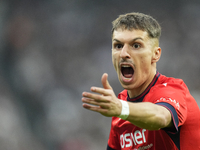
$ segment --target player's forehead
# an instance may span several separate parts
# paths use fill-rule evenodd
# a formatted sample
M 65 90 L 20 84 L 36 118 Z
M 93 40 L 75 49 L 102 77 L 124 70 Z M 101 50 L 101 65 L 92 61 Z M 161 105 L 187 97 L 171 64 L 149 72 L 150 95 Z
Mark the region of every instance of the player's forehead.
M 148 33 L 146 31 L 133 29 L 132 30 L 122 29 L 116 29 L 118 30 L 114 30 L 113 33 L 112 37 L 112 41 L 130 41 L 135 39 L 142 40 L 144 41 L 149 39 Z

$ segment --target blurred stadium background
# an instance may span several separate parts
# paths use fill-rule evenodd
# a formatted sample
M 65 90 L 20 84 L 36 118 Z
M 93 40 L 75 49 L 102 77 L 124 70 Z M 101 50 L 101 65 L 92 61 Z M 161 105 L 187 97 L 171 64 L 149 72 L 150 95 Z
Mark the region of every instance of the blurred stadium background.
M 155 0 L 78 0 L 0 0 L 0 92 L 0 150 L 102 150 L 106 148 L 110 127 L 111 118 L 104 117 L 99 114 L 90 112 L 82 108 L 81 95 L 82 91 L 88 91 L 92 85 L 101 86 L 100 78 L 105 71 L 109 74 L 108 78 L 116 93 L 116 94 L 122 90 L 111 62 L 111 22 L 120 14 L 131 12 L 133 11 L 146 13 L 151 15 L 159 21 L 162 27 L 162 33 L 160 45 L 162 49 L 162 57 L 158 64 L 158 71 L 163 74 L 183 79 L 188 86 L 192 94 L 200 104 L 200 27 L 200 1 L 196 0 L 169 0 L 165 1 Z

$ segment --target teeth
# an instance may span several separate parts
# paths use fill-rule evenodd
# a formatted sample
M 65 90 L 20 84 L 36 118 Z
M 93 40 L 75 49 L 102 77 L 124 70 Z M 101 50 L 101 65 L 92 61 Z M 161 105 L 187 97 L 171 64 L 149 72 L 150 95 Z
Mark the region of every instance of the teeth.
M 132 67 L 129 65 L 122 65 L 122 67 Z
M 128 81 L 132 78 L 131 77 L 129 78 L 124 77 L 125 80 Z

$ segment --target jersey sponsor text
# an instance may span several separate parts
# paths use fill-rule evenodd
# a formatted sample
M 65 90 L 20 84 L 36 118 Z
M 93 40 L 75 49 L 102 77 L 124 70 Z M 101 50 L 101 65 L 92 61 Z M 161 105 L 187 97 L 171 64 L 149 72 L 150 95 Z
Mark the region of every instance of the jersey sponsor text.
M 120 142 L 121 148 L 132 147 L 134 145 L 136 145 L 146 143 L 146 138 L 144 132 L 145 134 L 146 129 L 142 129 L 142 131 L 137 130 L 133 133 L 129 133 L 121 134 L 120 137 Z

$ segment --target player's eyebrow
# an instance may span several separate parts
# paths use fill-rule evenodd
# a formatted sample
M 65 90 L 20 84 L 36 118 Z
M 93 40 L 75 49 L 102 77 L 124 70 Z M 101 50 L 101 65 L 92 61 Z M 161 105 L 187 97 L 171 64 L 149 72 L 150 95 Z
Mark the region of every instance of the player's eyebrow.
M 132 42 L 136 42 L 134 41 L 140 40 L 144 41 L 144 39 L 140 37 L 137 37 L 132 40 L 130 41 Z M 123 43 L 121 41 L 115 38 L 112 40 L 120 43 Z

